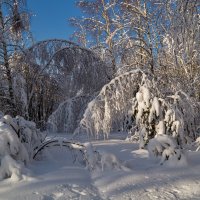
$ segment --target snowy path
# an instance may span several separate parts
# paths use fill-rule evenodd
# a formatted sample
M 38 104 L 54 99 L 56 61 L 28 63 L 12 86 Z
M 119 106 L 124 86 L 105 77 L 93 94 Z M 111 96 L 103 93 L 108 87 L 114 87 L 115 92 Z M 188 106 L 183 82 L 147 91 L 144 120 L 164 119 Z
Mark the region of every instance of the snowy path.
M 188 156 L 188 166 L 175 168 L 175 167 L 160 166 L 153 160 L 148 158 L 148 154 L 146 150 L 138 150 L 138 145 L 120 140 L 111 140 L 107 141 L 97 141 L 93 142 L 94 147 L 102 152 L 112 153 L 116 155 L 122 165 L 128 167 L 130 170 L 108 169 L 102 172 L 101 170 L 90 172 L 82 166 L 77 164 L 75 165 L 70 162 L 71 160 L 70 154 L 67 153 L 66 149 L 56 149 L 50 153 L 46 153 L 44 158 L 39 161 L 35 161 L 28 167 L 31 173 L 20 182 L 12 182 L 8 179 L 4 181 L 0 182 L 0 200 L 93 200 L 111 199 L 122 200 L 152 200 L 157 199 L 162 200 L 189 199 L 194 200 L 200 199 L 200 154 L 195 152 L 190 152 Z

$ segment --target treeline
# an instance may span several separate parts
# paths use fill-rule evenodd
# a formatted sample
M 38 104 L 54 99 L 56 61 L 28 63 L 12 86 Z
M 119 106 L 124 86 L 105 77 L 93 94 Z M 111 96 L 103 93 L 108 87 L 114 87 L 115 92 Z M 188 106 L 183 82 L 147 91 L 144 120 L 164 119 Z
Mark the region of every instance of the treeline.
M 197 105 L 200 98 L 200 68 L 200 24 L 199 1 L 181 0 L 89 0 L 77 1 L 76 5 L 83 12 L 83 17 L 79 18 L 71 18 L 70 23 L 76 30 L 71 38 L 75 43 L 57 39 L 44 41 L 35 44 L 30 31 L 30 14 L 27 10 L 25 1 L 19 0 L 7 0 L 5 1 L 0 1 L 0 110 L 6 114 L 10 114 L 13 116 L 20 115 L 30 120 L 34 120 L 39 127 L 45 127 L 48 118 L 61 102 L 79 96 L 95 95 L 110 80 L 125 72 L 135 69 L 140 69 L 150 74 L 158 82 L 159 89 L 163 96 L 170 95 L 178 91 L 184 91 Z

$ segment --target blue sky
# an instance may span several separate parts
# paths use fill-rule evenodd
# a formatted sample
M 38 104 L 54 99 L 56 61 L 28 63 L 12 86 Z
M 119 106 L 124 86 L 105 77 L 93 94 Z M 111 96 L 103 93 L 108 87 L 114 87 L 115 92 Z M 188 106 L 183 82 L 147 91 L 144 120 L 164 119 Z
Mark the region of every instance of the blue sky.
M 38 41 L 52 38 L 56 38 L 69 39 L 70 34 L 74 33 L 73 32 L 73 28 L 69 26 L 68 20 L 71 16 L 72 17 L 80 15 L 80 13 L 79 9 L 75 7 L 75 0 L 27 0 L 28 6 L 28 10 L 32 12 L 35 16 L 32 17 L 31 22 L 31 29 L 33 33 L 34 38 Z

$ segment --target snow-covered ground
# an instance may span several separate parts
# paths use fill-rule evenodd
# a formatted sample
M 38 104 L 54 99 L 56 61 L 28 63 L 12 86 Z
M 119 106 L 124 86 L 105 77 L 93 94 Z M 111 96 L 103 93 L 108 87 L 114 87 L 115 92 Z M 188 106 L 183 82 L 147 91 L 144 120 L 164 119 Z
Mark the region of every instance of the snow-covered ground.
M 147 150 L 138 150 L 138 144 L 129 142 L 122 140 L 118 138 L 116 139 L 111 139 L 107 141 L 93 141 L 92 144 L 98 151 L 106 153 L 105 155 L 115 155 L 120 165 L 114 169 L 109 166 L 105 165 L 104 170 L 98 169 L 90 171 L 80 163 L 72 163 L 73 156 L 65 147 L 52 147 L 51 150 L 45 152 L 43 156 L 39 159 L 34 161 L 28 166 L 23 179 L 18 182 L 14 182 L 9 179 L 0 182 L 0 200 L 64 200 L 77 199 L 82 200 L 121 199 L 125 200 L 138 199 L 200 199 L 200 152 L 189 152 L 187 156 L 187 165 L 175 166 L 159 165 L 158 161 L 149 158 Z
M 149 158 L 147 150 L 138 150 L 138 144 L 134 144 L 118 140 L 112 140 L 108 141 L 95 142 L 94 145 L 99 149 L 103 149 L 116 155 L 120 160 L 123 164 L 131 169 L 130 171 L 119 170 L 113 171 L 113 170 L 102 172 L 93 175 L 93 180 L 101 195 L 102 196 L 108 199 L 126 199 L 128 200 L 135 199 L 200 199 L 200 176 L 199 172 L 200 168 L 200 154 L 195 152 L 188 152 L 188 165 L 175 167 L 176 166 L 161 166 L 154 160 Z

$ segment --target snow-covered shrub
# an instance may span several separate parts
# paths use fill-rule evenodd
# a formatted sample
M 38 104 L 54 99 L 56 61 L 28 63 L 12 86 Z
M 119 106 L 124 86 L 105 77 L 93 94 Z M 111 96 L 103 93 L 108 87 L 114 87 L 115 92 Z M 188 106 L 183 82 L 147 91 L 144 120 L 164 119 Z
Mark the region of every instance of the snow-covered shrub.
M 152 85 L 147 85 L 145 81 L 140 87 L 138 92 L 136 93 L 136 97 L 132 98 L 134 103 L 132 107 L 136 122 L 137 129 L 139 130 L 140 147 L 144 147 L 149 141 L 151 139 L 155 137 L 155 135 L 161 135 L 163 134 L 170 135 L 177 139 L 177 142 L 181 143 L 182 141 L 181 140 L 183 132 L 183 120 L 182 115 L 178 115 L 179 111 L 175 109 L 173 104 L 171 104 L 163 99 L 162 98 L 158 98 L 155 94 L 152 93 L 149 86 L 151 86 Z
M 195 131 L 196 127 L 195 126 L 195 113 L 192 105 L 189 98 L 182 97 L 176 93 L 175 95 L 169 96 L 166 98 L 158 98 L 159 93 L 153 93 L 149 85 L 145 83 L 140 86 L 139 90 L 136 94 L 136 97 L 132 99 L 134 101 L 132 109 L 136 120 L 136 127 L 139 132 L 139 134 L 137 130 L 135 135 L 139 135 L 140 141 L 140 146 L 143 147 L 147 144 L 150 139 L 155 137 L 155 135 L 159 135 L 164 134 L 172 136 L 176 141 L 178 145 L 182 146 L 190 142 L 196 138 Z
M 174 164 L 180 161 L 182 163 L 186 163 L 186 161 L 185 157 L 180 148 L 177 144 L 176 140 L 171 136 L 162 134 L 159 134 L 154 137 L 156 138 L 151 139 L 148 144 L 148 148 L 149 154 L 151 157 L 159 158 L 160 160 L 160 164 L 162 165 L 167 161 L 171 162 L 173 164 L 174 162 Z
M 97 138 L 102 134 L 104 135 L 104 138 L 108 138 L 108 136 L 111 131 L 122 130 L 126 127 L 126 131 L 130 128 L 132 122 L 132 129 L 136 129 L 140 140 L 140 146 L 143 147 L 148 143 L 149 139 L 153 138 L 157 133 L 163 133 L 167 131 L 165 127 L 168 122 L 169 128 L 176 121 L 176 117 L 172 118 L 169 118 L 170 122 L 164 121 L 165 117 L 165 113 L 167 113 L 170 107 L 164 100 L 159 98 L 152 93 L 157 93 L 153 86 L 153 82 L 140 70 L 135 70 L 123 74 L 118 77 L 114 79 L 108 84 L 104 86 L 97 97 L 88 104 L 88 106 L 80 123 L 82 130 L 85 129 L 88 134 Z M 173 110 L 171 114 L 175 113 Z M 171 132 L 166 134 L 172 134 Z
M 1 179 L 9 177 L 14 176 L 20 177 L 20 172 L 21 168 L 25 163 L 25 165 L 32 159 L 34 148 L 40 143 L 42 139 L 42 135 L 37 131 L 35 123 L 27 121 L 24 118 L 20 117 L 13 118 L 8 115 L 4 115 L 0 120 L 0 163 L 1 161 L 0 170 L 0 175 Z

